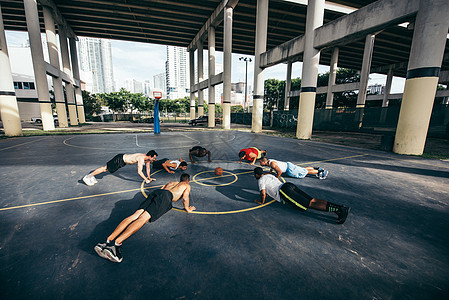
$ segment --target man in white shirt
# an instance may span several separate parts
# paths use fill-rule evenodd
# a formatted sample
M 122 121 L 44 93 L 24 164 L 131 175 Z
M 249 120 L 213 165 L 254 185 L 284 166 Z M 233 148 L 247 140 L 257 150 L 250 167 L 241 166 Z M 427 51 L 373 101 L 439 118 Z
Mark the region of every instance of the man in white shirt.
M 269 167 L 277 173 L 276 178 L 278 178 L 284 173 L 291 177 L 303 179 L 307 175 L 314 175 L 320 179 L 325 179 L 328 175 L 328 171 L 320 167 L 315 168 L 311 167 L 306 167 L 304 168 L 296 165 L 290 162 L 284 162 L 264 157 L 259 160 L 261 166 L 265 166 Z
M 351 208 L 332 203 L 325 200 L 315 199 L 300 189 L 295 185 L 289 182 L 283 183 L 273 175 L 264 173 L 261 167 L 254 168 L 254 175 L 258 183 L 260 194 L 260 201 L 255 201 L 260 204 L 264 204 L 267 195 L 280 202 L 287 202 L 295 208 L 304 212 L 307 208 L 336 213 L 338 217 L 337 223 L 342 224 L 344 223 Z
M 173 174 L 175 170 L 180 170 L 185 171 L 187 168 L 187 163 L 181 158 L 178 159 L 180 160 L 170 160 L 167 158 L 163 158 L 163 159 L 155 161 L 153 164 L 153 168 L 158 169 L 163 169 L 167 171 L 168 173 Z

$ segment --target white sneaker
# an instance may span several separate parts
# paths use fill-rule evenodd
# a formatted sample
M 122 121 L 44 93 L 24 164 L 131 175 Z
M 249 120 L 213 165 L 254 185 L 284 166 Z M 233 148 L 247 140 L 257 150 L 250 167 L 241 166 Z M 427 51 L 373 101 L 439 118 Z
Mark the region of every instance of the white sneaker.
M 86 174 L 83 178 L 84 183 L 89 186 L 91 186 L 95 184 L 96 183 L 92 181 L 91 176 L 89 173 L 87 176 Z
M 96 176 L 90 175 L 91 176 L 91 180 L 93 183 L 94 184 L 98 183 L 98 182 L 95 177 Z

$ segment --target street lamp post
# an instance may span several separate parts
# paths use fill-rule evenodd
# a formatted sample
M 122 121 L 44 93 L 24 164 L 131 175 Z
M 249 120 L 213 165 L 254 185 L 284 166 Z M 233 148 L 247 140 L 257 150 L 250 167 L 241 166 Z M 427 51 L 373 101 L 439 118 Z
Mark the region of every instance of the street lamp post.
M 239 60 L 241 60 L 245 61 L 246 66 L 245 77 L 245 105 L 248 113 L 249 109 L 249 104 L 247 102 L 247 72 L 248 62 L 250 62 L 252 61 L 251 58 L 245 57 L 240 57 Z

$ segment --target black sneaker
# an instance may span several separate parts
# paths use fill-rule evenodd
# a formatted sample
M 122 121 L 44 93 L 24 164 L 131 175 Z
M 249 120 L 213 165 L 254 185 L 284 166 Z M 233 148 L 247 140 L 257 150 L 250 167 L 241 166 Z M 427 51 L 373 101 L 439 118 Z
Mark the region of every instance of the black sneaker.
M 123 258 L 120 252 L 120 246 L 117 246 L 114 245 L 110 246 L 106 246 L 103 251 L 106 255 L 109 260 L 111 261 L 120 263 L 123 259 Z
M 342 206 L 339 211 L 336 212 L 338 216 L 338 220 L 337 223 L 339 224 L 343 224 L 345 221 L 349 213 L 350 209 L 349 207 Z

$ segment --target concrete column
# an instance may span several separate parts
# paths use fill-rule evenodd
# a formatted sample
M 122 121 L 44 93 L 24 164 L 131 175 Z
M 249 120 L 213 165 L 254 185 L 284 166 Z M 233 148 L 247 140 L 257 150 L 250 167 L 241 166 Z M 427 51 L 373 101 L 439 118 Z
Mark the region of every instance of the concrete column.
M 3 21 L 1 7 L 0 3 L 0 113 L 4 131 L 6 136 L 22 136 L 22 129 L 18 106 L 14 88 L 13 80 L 9 58 Z
M 61 51 L 62 60 L 63 68 L 63 72 L 67 74 L 72 81 L 72 75 L 69 56 L 69 52 L 67 38 L 65 31 L 62 25 L 59 25 L 59 36 Z M 71 81 L 65 85 L 66 89 L 67 102 L 69 111 L 70 125 L 78 125 L 78 121 L 76 105 L 75 101 L 73 85 Z
M 230 129 L 231 119 L 230 121 L 231 91 L 231 74 L 232 52 L 232 29 L 233 7 L 226 7 L 224 10 L 224 44 L 223 65 L 224 63 L 223 72 L 223 120 L 222 129 Z
M 360 86 L 358 95 L 356 108 L 363 108 L 365 107 L 367 88 L 369 78 L 371 63 L 374 44 L 375 35 L 367 35 L 365 41 L 364 53 L 363 58 L 362 67 L 360 77 Z
M 194 56 L 194 50 L 190 50 L 189 53 L 189 58 L 190 86 L 190 119 L 195 119 L 196 108 L 195 101 L 195 93 L 191 91 L 193 91 L 193 86 L 195 83 L 195 75 Z
M 203 70 L 204 72 L 203 65 L 203 42 L 199 40 L 198 47 L 198 52 L 197 56 L 198 62 L 197 60 L 198 70 L 198 83 L 202 82 L 204 79 Z M 200 116 L 204 115 L 204 94 L 203 90 L 199 90 L 198 93 L 198 115 Z
M 328 83 L 328 88 L 326 102 L 326 109 L 332 109 L 333 107 L 333 88 L 335 84 L 336 80 L 336 76 L 338 65 L 338 63 L 339 47 L 334 47 L 331 59 L 329 76 Z
M 209 59 L 208 64 L 208 71 L 209 77 L 208 94 L 209 98 L 208 103 L 208 128 L 215 128 L 215 86 L 212 85 L 211 82 L 212 77 L 215 75 L 215 27 L 211 26 L 210 25 L 208 33 L 208 55 Z
M 419 10 L 416 17 L 406 80 L 393 149 L 394 153 L 420 155 L 423 153 L 437 86 L 446 43 L 449 24 L 449 1 L 445 0 L 421 0 Z
M 43 127 L 45 131 L 55 129 L 48 86 L 47 82 L 41 38 L 38 12 L 36 0 L 24 0 L 24 6 L 30 45 L 35 79 L 39 102 Z
M 357 101 L 356 108 L 355 120 L 355 124 L 358 129 L 362 127 L 364 111 L 366 101 L 367 87 L 369 78 L 371 63 L 374 44 L 375 35 L 367 35 L 365 41 L 364 53 L 361 72 L 360 77 L 360 84 Z
M 80 78 L 78 58 L 77 54 L 77 50 L 76 41 L 74 37 L 69 37 L 70 53 L 72 66 L 73 78 L 79 82 Z M 84 110 L 82 94 L 81 90 L 81 86 L 76 86 L 74 87 L 75 91 L 75 99 L 77 110 L 79 121 L 81 123 L 85 123 L 85 114 Z
M 380 119 L 380 123 L 385 123 L 388 110 L 389 101 L 388 98 L 389 97 L 392 83 L 393 75 L 393 69 L 391 65 L 390 67 L 387 76 L 384 94 L 383 98 L 381 114 Z
M 297 131 L 295 136 L 299 139 L 310 139 L 312 134 L 313 120 L 315 106 L 316 90 L 320 52 L 313 47 L 314 37 L 314 30 L 323 25 L 324 11 L 324 0 L 309 0 L 308 2 L 306 23 L 305 38 L 305 42 L 303 60 L 302 80 L 299 105 Z
M 255 47 L 254 72 L 253 104 L 252 115 L 252 132 L 259 133 L 257 132 L 262 132 L 263 118 L 264 81 L 264 69 L 260 68 L 260 54 L 266 51 L 268 20 L 268 8 L 269 0 L 257 0 L 256 21 Z
M 289 106 L 290 100 L 289 94 L 291 90 L 291 83 L 292 67 L 292 63 L 290 60 L 287 64 L 287 73 L 285 89 L 285 95 L 284 110 L 288 111 L 289 110 Z
M 45 26 L 47 42 L 48 49 L 50 61 L 50 64 L 59 70 L 60 70 L 59 59 L 59 55 L 56 37 L 56 33 L 54 20 L 51 9 L 47 6 L 43 6 L 43 11 Z M 52 77 L 53 84 L 55 97 L 56 110 L 58 118 L 59 127 L 62 128 L 68 127 L 68 123 L 67 112 L 65 103 L 62 83 L 62 79 L 59 77 Z

